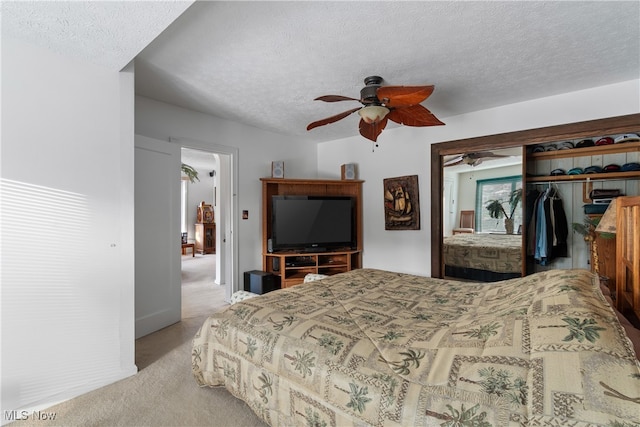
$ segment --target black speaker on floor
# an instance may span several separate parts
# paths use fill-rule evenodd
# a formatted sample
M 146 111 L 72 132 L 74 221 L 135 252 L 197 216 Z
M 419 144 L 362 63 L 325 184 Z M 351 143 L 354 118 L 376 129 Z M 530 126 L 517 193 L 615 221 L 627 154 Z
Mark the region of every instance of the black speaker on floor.
M 244 290 L 250 292 L 257 294 L 263 294 L 280 288 L 280 277 L 267 272 L 256 270 L 251 271 L 244 272 Z

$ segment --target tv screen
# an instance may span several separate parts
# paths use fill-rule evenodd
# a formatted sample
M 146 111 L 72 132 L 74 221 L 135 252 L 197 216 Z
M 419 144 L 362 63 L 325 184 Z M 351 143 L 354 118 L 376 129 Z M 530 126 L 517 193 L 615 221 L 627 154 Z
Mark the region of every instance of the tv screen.
M 274 251 L 283 250 L 297 250 L 318 251 L 341 248 L 355 248 L 357 245 L 355 233 L 355 199 L 350 197 L 304 196 L 272 196 L 272 245 Z

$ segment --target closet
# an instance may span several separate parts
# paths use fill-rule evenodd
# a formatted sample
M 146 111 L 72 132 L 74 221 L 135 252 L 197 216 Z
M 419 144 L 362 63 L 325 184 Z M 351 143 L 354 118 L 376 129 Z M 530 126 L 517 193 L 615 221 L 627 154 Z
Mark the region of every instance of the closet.
M 575 138 L 568 137 L 561 140 L 527 146 L 526 151 L 525 171 L 524 180 L 528 195 L 534 195 L 542 188 L 546 192 L 553 188 L 556 197 L 563 198 L 569 232 L 568 240 L 575 242 L 568 250 L 547 262 L 542 262 L 530 253 L 532 241 L 540 239 L 540 234 L 527 234 L 527 274 L 544 270 L 549 267 L 565 269 L 584 267 L 587 259 L 589 269 L 609 278 L 609 286 L 614 290 L 616 278 L 615 258 L 612 254 L 615 247 L 615 238 L 604 238 L 599 234 L 592 234 L 587 237 L 597 239 L 595 247 L 591 244 L 591 240 L 585 241 L 583 234 L 572 231 L 573 223 L 582 226 L 597 223 L 607 207 L 606 203 L 597 204 L 591 197 L 593 190 L 607 190 L 616 191 L 623 195 L 640 195 L 640 171 L 603 171 L 605 166 L 614 165 L 619 166 L 640 162 L 640 141 L 614 143 L 614 138 L 618 138 L 626 133 L 619 131 L 605 134 L 595 131 L 590 136 Z M 640 132 L 640 123 L 633 128 L 633 134 Z M 568 149 L 557 149 L 562 144 L 570 144 Z M 531 204 L 531 199 L 527 198 L 527 205 Z M 557 236 L 549 234 L 553 239 Z
M 443 277 L 444 269 L 442 255 L 443 225 L 443 156 L 482 151 L 488 151 L 506 148 L 521 147 L 523 152 L 523 186 L 528 189 L 555 187 L 563 200 L 570 229 L 572 221 L 579 221 L 586 215 L 579 211 L 588 201 L 589 192 L 594 188 L 620 187 L 627 195 L 640 195 L 640 171 L 551 175 L 552 171 L 559 168 L 567 171 L 575 167 L 585 168 L 592 165 L 604 166 L 610 163 L 640 162 L 640 142 L 633 142 L 560 150 L 533 152 L 534 145 L 547 145 L 570 141 L 576 142 L 586 139 L 596 140 L 602 137 L 613 137 L 627 133 L 640 134 L 640 113 L 622 116 L 500 134 L 439 143 L 431 145 L 431 192 L 432 196 L 431 215 L 431 269 L 433 277 Z M 542 267 L 572 268 L 572 257 L 590 256 L 587 244 L 573 246 L 583 253 L 570 253 L 571 257 L 554 261 L 554 265 Z M 541 267 L 523 263 L 523 276 Z M 526 246 L 529 237 L 524 229 L 523 259 L 527 259 Z M 569 239 L 582 239 L 569 230 Z M 528 203 L 524 195 L 523 207 Z

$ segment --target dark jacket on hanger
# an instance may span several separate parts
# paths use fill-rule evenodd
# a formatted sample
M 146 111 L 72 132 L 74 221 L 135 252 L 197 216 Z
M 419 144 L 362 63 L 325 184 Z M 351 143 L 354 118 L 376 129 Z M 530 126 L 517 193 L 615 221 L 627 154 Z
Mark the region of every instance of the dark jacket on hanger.
M 554 217 L 554 225 L 555 243 L 552 248 L 552 253 L 554 257 L 568 257 L 568 251 L 567 241 L 568 233 L 568 225 L 566 215 L 563 206 L 562 199 L 556 195 L 552 200 L 552 202 Z
M 536 234 L 536 220 L 535 215 L 537 204 L 541 195 L 540 191 L 533 189 L 526 192 L 525 224 L 527 232 L 526 255 L 533 256 L 535 252 Z

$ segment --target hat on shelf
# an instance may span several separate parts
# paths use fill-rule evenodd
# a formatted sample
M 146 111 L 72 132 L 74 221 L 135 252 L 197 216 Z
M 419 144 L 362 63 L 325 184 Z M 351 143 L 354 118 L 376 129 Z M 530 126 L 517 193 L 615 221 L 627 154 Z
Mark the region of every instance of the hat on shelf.
M 545 150 L 545 148 L 541 145 L 535 145 L 532 150 L 533 153 L 540 152 L 544 152 Z
M 589 166 L 584 169 L 584 173 L 587 174 L 602 173 L 603 169 L 602 167 L 594 165 L 590 166 Z
M 579 175 L 584 173 L 583 169 L 578 167 L 576 167 L 571 169 L 566 173 L 569 175 Z
M 619 165 L 615 164 L 609 164 L 605 166 L 604 165 L 603 171 L 606 172 L 616 172 L 620 171 L 621 167 Z
M 631 162 L 623 165 L 620 170 L 621 172 L 634 171 L 640 171 L 640 163 L 635 162 Z
M 636 141 L 640 141 L 640 137 L 636 134 L 624 134 L 615 138 L 614 142 L 617 143 L 631 142 Z
M 553 176 L 564 175 L 566 174 L 566 171 L 563 169 L 560 168 L 552 170 L 550 174 Z
M 592 139 L 586 139 L 581 141 L 576 144 L 576 148 L 578 148 L 591 147 L 595 145 Z
M 556 145 L 554 144 L 550 144 L 545 146 L 545 151 L 556 151 L 558 149 Z
M 595 144 L 596 146 L 607 145 L 615 144 L 613 138 L 609 137 L 604 137 L 599 139 L 595 142 Z
M 562 142 L 558 143 L 557 148 L 558 146 L 558 150 L 563 150 L 575 148 L 573 143 L 569 141 L 564 141 L 566 142 Z

